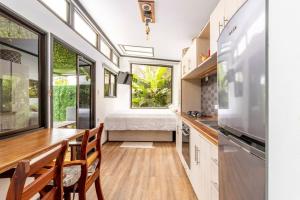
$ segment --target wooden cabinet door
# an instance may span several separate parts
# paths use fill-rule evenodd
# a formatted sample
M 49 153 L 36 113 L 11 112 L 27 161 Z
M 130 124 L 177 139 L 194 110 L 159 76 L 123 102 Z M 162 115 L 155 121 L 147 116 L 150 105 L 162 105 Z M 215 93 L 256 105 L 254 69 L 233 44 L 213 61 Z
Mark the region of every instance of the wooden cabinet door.
M 210 160 L 210 144 L 204 137 L 200 136 L 201 143 L 200 144 L 200 170 L 201 180 L 200 195 L 200 199 L 210 199 L 210 179 L 211 174 L 210 169 L 211 171 Z
M 210 17 L 210 47 L 211 55 L 217 52 L 217 41 L 219 37 L 219 35 L 222 30 L 223 21 L 224 13 L 224 0 L 221 0 L 217 5 Z
M 190 147 L 191 163 L 190 180 L 195 193 L 199 200 L 200 199 L 201 184 L 201 179 L 200 160 L 199 161 L 200 155 L 199 156 L 200 145 L 201 141 L 200 140 L 199 133 L 195 129 L 191 128 L 191 140 Z

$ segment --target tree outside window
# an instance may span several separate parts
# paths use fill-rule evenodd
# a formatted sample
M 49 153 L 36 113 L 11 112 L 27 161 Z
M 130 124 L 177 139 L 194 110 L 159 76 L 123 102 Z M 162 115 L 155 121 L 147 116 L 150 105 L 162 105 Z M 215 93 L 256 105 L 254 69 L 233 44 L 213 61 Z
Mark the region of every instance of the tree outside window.
M 132 64 L 131 67 L 132 73 L 133 79 L 132 77 L 131 96 L 131 108 L 167 108 L 172 102 L 172 67 L 168 66 L 158 65 L 150 65 Z

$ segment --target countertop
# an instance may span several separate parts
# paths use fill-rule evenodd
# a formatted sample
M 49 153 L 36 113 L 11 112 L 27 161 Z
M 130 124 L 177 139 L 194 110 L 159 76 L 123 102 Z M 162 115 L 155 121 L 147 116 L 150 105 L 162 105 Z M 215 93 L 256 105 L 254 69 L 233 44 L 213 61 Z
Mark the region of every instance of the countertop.
M 191 126 L 195 129 L 202 135 L 214 144 L 217 145 L 218 145 L 218 131 L 201 122 L 199 121 L 202 120 L 208 120 L 215 121 L 218 119 L 215 117 L 207 117 L 195 118 L 190 116 L 185 113 L 178 113 L 178 114 L 182 119 L 184 122 Z

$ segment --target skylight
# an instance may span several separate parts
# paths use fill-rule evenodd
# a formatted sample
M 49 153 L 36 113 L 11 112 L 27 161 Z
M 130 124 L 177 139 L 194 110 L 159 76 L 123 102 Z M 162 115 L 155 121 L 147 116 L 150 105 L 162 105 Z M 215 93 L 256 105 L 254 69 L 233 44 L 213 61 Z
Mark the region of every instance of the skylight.
M 120 45 L 120 47 L 124 54 L 129 56 L 133 56 L 150 57 L 154 57 L 154 49 L 151 47 L 134 46 L 128 45 Z

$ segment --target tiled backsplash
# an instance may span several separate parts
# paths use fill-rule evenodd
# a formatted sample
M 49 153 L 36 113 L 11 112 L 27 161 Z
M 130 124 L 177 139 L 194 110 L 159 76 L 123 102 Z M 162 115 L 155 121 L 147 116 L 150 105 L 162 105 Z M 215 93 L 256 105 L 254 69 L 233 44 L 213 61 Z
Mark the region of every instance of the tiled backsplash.
M 216 115 L 217 113 L 217 111 L 214 106 L 218 104 L 217 84 L 217 74 L 214 74 L 207 77 L 201 79 L 201 111 L 205 113 L 203 114 L 210 115 Z

